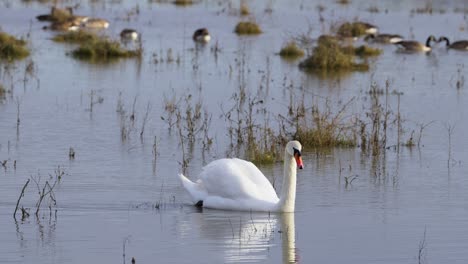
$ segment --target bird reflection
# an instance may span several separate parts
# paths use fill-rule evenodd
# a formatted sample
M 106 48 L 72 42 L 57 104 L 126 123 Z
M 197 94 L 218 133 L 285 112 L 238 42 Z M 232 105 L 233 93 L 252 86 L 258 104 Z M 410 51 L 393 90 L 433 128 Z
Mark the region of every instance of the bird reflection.
M 294 213 L 273 214 L 257 213 L 244 213 L 204 209 L 193 215 L 191 228 L 180 228 L 179 230 L 187 236 L 192 236 L 195 229 L 203 239 L 215 241 L 216 247 L 223 252 L 224 263 L 260 262 L 264 262 L 273 256 L 276 248 L 281 244 L 282 263 L 298 263 L 299 258 L 295 243 L 295 230 Z M 194 221 L 197 227 L 193 228 Z

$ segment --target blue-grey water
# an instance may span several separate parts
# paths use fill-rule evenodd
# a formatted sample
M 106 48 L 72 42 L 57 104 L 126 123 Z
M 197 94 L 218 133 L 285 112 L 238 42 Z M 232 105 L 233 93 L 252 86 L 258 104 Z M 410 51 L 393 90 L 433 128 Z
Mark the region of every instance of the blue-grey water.
M 1 62 L 0 83 L 11 92 L 0 102 L 0 161 L 7 161 L 0 171 L 0 263 L 130 263 L 132 257 L 139 263 L 444 263 L 465 263 L 468 259 L 468 235 L 465 227 L 468 220 L 467 168 L 468 84 L 465 80 L 468 52 L 447 51 L 441 42 L 430 54 L 401 54 L 392 46 L 379 46 L 384 53 L 371 61 L 371 71 L 325 78 L 299 70 L 296 62 L 283 61 L 276 53 L 293 37 L 309 35 L 315 38 L 329 31 L 330 25 L 357 18 L 378 25 L 381 32 L 398 34 L 424 42 L 430 34 L 448 36 L 451 40 L 468 39 L 467 4 L 463 1 L 432 1 L 433 13 L 410 12 L 429 5 L 426 1 L 352 1 L 345 5 L 324 1 L 246 1 L 252 13 L 247 18 L 239 16 L 239 1 L 202 1 L 185 8 L 163 1 L 64 1 L 60 6 L 80 4 L 74 13 L 107 18 L 112 25 L 102 33 L 117 39 L 121 28 L 137 28 L 142 34 L 144 53 L 141 60 L 128 59 L 109 64 L 92 64 L 74 59 L 67 54 L 76 46 L 51 42 L 55 33 L 41 29 L 45 24 L 34 20 L 36 15 L 48 13 L 52 2 L 0 1 L 0 25 L 2 30 L 17 36 L 29 37 L 30 57 L 12 64 Z M 382 89 L 388 79 L 392 93 L 386 98 L 393 117 L 399 110 L 403 121 L 402 142 L 407 141 L 413 131 L 416 140 L 423 125 L 420 146 L 387 149 L 377 163 L 359 148 L 337 148 L 322 152 L 305 148 L 303 156 L 305 167 L 298 175 L 295 214 L 246 213 L 195 209 L 178 181 L 177 174 L 182 171 L 183 153 L 176 127 L 170 131 L 165 106 L 171 99 L 183 101 L 191 93 L 191 105 L 201 101 L 203 111 L 212 116 L 207 133 L 213 142 L 209 151 L 202 151 L 203 133 L 199 134 L 186 172 L 195 179 L 203 165 L 214 159 L 236 155 L 229 148 L 228 122 L 223 115 L 236 104 L 232 97 L 243 84 L 249 96 L 263 100 L 271 126 L 276 129 L 279 115 L 287 115 L 291 93 L 294 103 L 303 98 L 307 107 L 329 103 L 334 113 L 350 101 L 343 118 L 350 121 L 354 115 L 365 119 L 371 103 L 368 91 L 375 81 Z M 30 182 L 21 201 L 31 215 L 24 220 L 12 217 L 21 190 L 27 179 L 36 179 L 41 187 L 59 166 L 65 173 L 54 190 L 56 205 L 49 210 L 49 201 L 45 201 L 37 219 L 34 214 L 37 192 L 35 181 Z M 233 33 L 236 22 L 253 18 L 265 32 L 258 36 L 240 37 Z M 196 46 L 191 39 L 192 31 L 206 26 L 213 36 L 211 42 L 203 47 Z M 282 163 L 258 166 L 272 180 L 282 178 Z M 397 145 L 396 122 L 389 127 L 388 147 Z M 32 60 L 35 73 L 25 76 L 25 66 Z M 319 19 L 318 5 L 324 6 L 322 24 Z M 70 146 L 75 150 L 75 159 L 68 158 Z M 351 184 L 346 184 L 346 177 L 358 176 Z M 368 12 L 368 7 L 378 7 L 379 13 Z M 266 116 L 257 112 L 261 125 Z M 173 60 L 166 58 L 170 48 Z M 127 136 L 122 140 L 122 126 Z M 144 122 L 144 135 L 139 137 Z M 156 159 L 153 147 L 156 138 Z M 148 119 L 144 118 L 148 104 Z M 91 110 L 91 93 L 94 103 Z

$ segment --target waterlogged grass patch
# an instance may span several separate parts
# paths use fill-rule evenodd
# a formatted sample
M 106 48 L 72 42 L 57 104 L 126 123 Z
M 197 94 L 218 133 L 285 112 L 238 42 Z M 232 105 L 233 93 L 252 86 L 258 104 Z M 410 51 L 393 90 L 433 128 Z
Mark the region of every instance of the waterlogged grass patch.
M 326 126 L 308 129 L 299 129 L 296 133 L 295 138 L 301 142 L 304 147 L 318 148 L 341 147 L 356 147 L 357 143 L 355 139 L 351 138 L 347 138 L 339 133 L 339 127 L 330 124 Z
M 26 46 L 26 41 L 18 39 L 4 32 L 0 32 L 0 59 L 5 59 L 10 61 L 12 60 L 21 59 L 27 57 L 30 53 L 27 47 Z
M 57 42 L 66 43 L 72 43 L 81 44 L 86 43 L 95 42 L 99 40 L 99 38 L 96 34 L 89 32 L 81 30 L 77 31 L 74 31 L 68 32 L 61 34 L 56 35 L 53 39 L 53 41 Z
M 342 70 L 365 71 L 369 69 L 369 65 L 366 63 L 356 63 L 354 54 L 350 54 L 344 51 L 337 41 L 327 38 L 320 40 L 318 46 L 314 48 L 313 53 L 310 57 L 307 58 L 299 64 L 299 67 L 304 69 L 313 71 L 316 70 L 324 71 L 325 70 L 334 70 L 338 71 Z
M 192 0 L 175 0 L 174 3 L 175 5 L 182 6 L 186 6 L 194 4 L 194 1 Z
M 235 33 L 239 34 L 240 35 L 252 35 L 261 34 L 262 32 L 262 31 L 259 26 L 259 25 L 254 22 L 247 21 L 245 22 L 240 22 L 236 25 L 235 29 Z
M 109 60 L 120 58 L 139 57 L 143 54 L 141 49 L 133 50 L 127 50 L 121 47 L 120 43 L 116 41 L 109 40 L 104 38 L 99 38 L 94 41 L 81 44 L 81 46 L 72 52 L 73 57 L 84 60 L 88 60 L 96 62 L 105 62 Z
M 361 36 L 366 34 L 366 28 L 362 23 L 356 22 L 351 23 L 347 22 L 345 23 L 343 23 L 338 29 L 337 34 L 341 36 L 350 37 L 356 37 Z
M 290 42 L 284 46 L 281 50 L 279 54 L 281 57 L 295 59 L 293 58 L 298 58 L 304 56 L 305 53 L 304 52 L 301 48 L 299 48 L 295 42 Z
M 365 45 L 362 45 L 354 49 L 354 54 L 361 57 L 366 57 L 379 56 L 382 52 L 382 50 L 377 48 L 370 47 Z

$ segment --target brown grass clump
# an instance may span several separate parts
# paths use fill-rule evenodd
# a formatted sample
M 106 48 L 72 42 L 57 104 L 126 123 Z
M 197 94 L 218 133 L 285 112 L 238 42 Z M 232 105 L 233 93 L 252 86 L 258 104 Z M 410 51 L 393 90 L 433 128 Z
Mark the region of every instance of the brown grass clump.
M 365 45 L 362 45 L 358 47 L 349 46 L 343 47 L 343 52 L 345 52 L 347 54 L 355 55 L 361 57 L 366 57 L 379 56 L 382 52 L 382 50 L 377 48 L 373 48 Z
M 53 41 L 57 42 L 68 43 L 74 43 L 78 44 L 94 42 L 98 40 L 99 37 L 96 34 L 82 30 L 78 30 L 80 31 L 72 31 L 61 34 L 56 35 L 53 39 Z
M 0 99 L 6 98 L 5 97 L 5 96 L 7 92 L 3 85 L 0 84 Z
M 282 48 L 279 54 L 282 57 L 294 59 L 292 58 L 298 58 L 304 56 L 304 51 L 300 48 L 297 45 L 294 41 L 291 41 Z
M 110 40 L 105 38 L 99 38 L 93 41 L 84 43 L 77 49 L 72 52 L 73 57 L 80 59 L 93 61 L 96 62 L 105 62 L 110 60 L 119 58 L 138 57 L 142 55 L 142 49 L 132 50 L 127 50 L 121 47 L 120 42 Z
M 318 46 L 314 48 L 312 56 L 307 58 L 299 64 L 299 67 L 308 70 L 350 70 L 363 71 L 368 70 L 369 66 L 365 63 L 356 63 L 354 59 L 354 55 L 344 52 L 342 48 L 337 41 L 329 39 L 324 39 L 319 42 Z
M 235 33 L 239 34 L 240 35 L 252 35 L 261 34 L 262 32 L 262 31 L 259 26 L 259 25 L 254 22 L 250 22 L 248 21 L 246 22 L 240 22 L 236 25 L 235 29 Z
M 250 14 L 250 10 L 248 6 L 245 2 L 241 2 L 240 7 L 240 14 L 243 16 L 249 15 Z
M 351 23 L 347 22 L 345 23 L 343 23 L 338 29 L 337 33 L 339 36 L 350 37 L 356 37 L 361 36 L 366 34 L 366 28 L 362 23 L 356 22 Z
M 26 41 L 20 39 L 16 39 L 15 37 L 8 34 L 4 32 L 0 32 L 0 59 L 5 59 L 11 61 L 11 60 L 20 59 L 29 56 L 30 52 L 26 46 Z
M 173 2 L 175 5 L 182 6 L 186 6 L 194 4 L 194 1 L 192 0 L 176 0 Z

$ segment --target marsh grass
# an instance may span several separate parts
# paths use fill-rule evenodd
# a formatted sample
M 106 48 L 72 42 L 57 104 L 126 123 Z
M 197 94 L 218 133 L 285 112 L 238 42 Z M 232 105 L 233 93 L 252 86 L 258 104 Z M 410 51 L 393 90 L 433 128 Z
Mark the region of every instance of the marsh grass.
M 240 6 L 240 15 L 242 16 L 246 16 L 250 14 L 250 10 L 248 5 L 243 1 L 241 1 Z
M 302 143 L 304 147 L 319 148 L 344 147 L 353 147 L 357 146 L 357 140 L 353 129 L 354 127 L 351 121 L 345 120 L 343 116 L 352 99 L 340 109 L 337 113 L 333 113 L 329 104 L 328 99 L 323 110 L 321 110 L 317 105 L 312 107 L 310 111 L 307 111 L 304 106 L 298 107 L 292 116 L 298 120 L 303 119 L 298 123 L 307 124 L 305 125 L 297 126 L 294 137 Z
M 317 70 L 321 71 L 328 70 L 337 71 L 341 70 L 360 71 L 366 71 L 369 69 L 369 65 L 365 62 L 361 63 L 356 63 L 354 54 L 346 52 L 337 41 L 329 38 L 325 38 L 318 42 L 318 46 L 313 49 L 312 55 L 307 58 L 299 64 L 299 67 L 303 69 L 312 71 Z
M 52 40 L 56 42 L 64 43 L 68 43 L 81 44 L 90 43 L 99 41 L 99 36 L 93 33 L 87 31 L 81 30 L 77 31 L 72 31 L 56 35 Z
M 292 41 L 288 43 L 280 50 L 279 55 L 284 58 L 295 59 L 304 56 L 305 52 L 293 41 Z
M 122 58 L 139 57 L 141 58 L 142 54 L 142 50 L 141 48 L 134 50 L 129 50 L 122 48 L 119 42 L 115 41 L 102 37 L 90 42 L 82 43 L 79 48 L 75 49 L 72 53 L 72 57 L 83 60 L 88 60 L 94 62 L 106 62 L 111 61 L 114 59 Z
M 0 100 L 5 98 L 6 96 L 7 91 L 5 87 L 1 84 L 0 85 Z
M 192 0 L 175 0 L 173 3 L 178 6 L 186 6 L 194 4 L 194 1 Z
M 362 45 L 358 47 L 349 46 L 343 47 L 343 51 L 348 54 L 357 56 L 362 57 L 368 57 L 379 56 L 382 52 L 382 50 L 377 48 L 374 48 L 366 45 Z
M 27 57 L 30 53 L 28 48 L 26 46 L 26 41 L 19 39 L 15 38 L 15 37 L 4 32 L 0 32 L 0 59 L 2 60 L 6 60 L 10 61 L 20 59 Z
M 349 22 L 345 22 L 338 28 L 337 33 L 339 36 L 348 37 L 358 37 L 366 34 L 366 28 L 361 23 L 355 22 L 351 23 Z
M 235 33 L 236 33 L 239 35 L 255 35 L 263 33 L 260 27 L 257 23 L 250 21 L 243 21 L 245 22 L 240 22 L 236 25 L 235 29 Z

